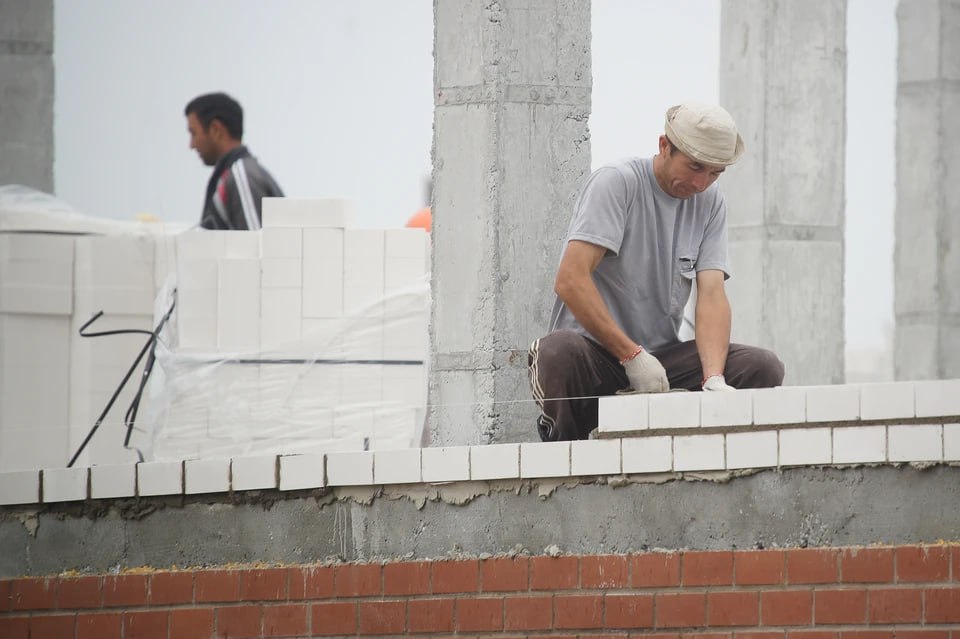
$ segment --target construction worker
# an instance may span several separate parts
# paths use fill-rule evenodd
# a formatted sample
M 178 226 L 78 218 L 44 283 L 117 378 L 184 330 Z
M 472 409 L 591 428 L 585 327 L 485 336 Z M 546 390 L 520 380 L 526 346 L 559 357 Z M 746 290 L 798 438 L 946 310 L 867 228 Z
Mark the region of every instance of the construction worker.
M 728 276 L 726 206 L 715 180 L 743 155 L 744 145 L 730 114 L 719 106 L 688 102 L 668 109 L 656 157 L 637 158 L 598 169 L 586 180 L 577 197 L 555 283 L 556 298 L 548 335 L 532 343 L 528 359 L 531 388 L 541 411 L 536 427 L 543 441 L 586 439 L 597 424 L 597 397 L 630 388 L 640 392 L 662 392 L 674 388 L 713 391 L 781 385 L 785 368 L 775 354 L 764 349 L 730 343 L 731 310 L 723 286 Z M 694 279 L 697 285 L 695 340 L 682 342 L 677 335 Z

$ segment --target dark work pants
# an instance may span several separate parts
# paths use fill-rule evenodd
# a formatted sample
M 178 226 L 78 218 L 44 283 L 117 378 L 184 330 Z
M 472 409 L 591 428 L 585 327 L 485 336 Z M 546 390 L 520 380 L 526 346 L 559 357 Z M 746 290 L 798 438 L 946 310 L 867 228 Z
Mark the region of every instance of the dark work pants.
M 596 343 L 571 330 L 557 330 L 531 344 L 528 356 L 529 375 L 533 396 L 541 410 L 537 426 L 542 441 L 587 439 L 591 431 L 597 427 L 597 397 L 611 395 L 630 386 L 625 371 L 616 358 Z M 784 376 L 784 366 L 777 356 L 769 350 L 737 344 L 730 344 L 724 373 L 727 383 L 737 389 L 774 387 L 781 384 Z M 671 389 L 701 390 L 702 368 L 695 341 L 691 340 L 653 353 L 666 369 Z

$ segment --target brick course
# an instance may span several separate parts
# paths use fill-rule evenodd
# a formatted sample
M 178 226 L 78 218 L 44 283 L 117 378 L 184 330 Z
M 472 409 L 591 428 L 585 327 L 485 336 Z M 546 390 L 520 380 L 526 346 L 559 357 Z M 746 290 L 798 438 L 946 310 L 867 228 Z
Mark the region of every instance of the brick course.
M 332 566 L 246 567 L 131 572 L 126 574 L 0 578 L 0 636 L 4 639 L 68 638 L 73 639 L 205 639 L 213 637 L 396 636 L 520 639 L 632 639 L 960 639 L 960 582 L 957 572 L 960 545 L 721 551 L 353 563 Z

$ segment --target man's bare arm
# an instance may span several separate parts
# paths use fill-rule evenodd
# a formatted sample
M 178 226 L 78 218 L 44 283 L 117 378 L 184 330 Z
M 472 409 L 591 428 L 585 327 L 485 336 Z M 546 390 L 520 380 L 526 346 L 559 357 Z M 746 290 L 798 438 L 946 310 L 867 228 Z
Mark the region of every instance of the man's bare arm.
M 705 270 L 697 273 L 697 297 L 695 315 L 695 339 L 702 366 L 704 379 L 723 374 L 729 347 L 731 326 L 731 312 L 729 302 L 725 294 L 723 272 L 718 270 Z
M 606 248 L 590 243 L 571 239 L 567 246 L 559 267 L 555 283 L 555 292 L 572 313 L 579 323 L 592 335 L 612 354 L 621 360 L 629 357 L 635 353 L 639 345 L 623 332 L 610 315 L 609 311 L 592 278 L 592 274 L 606 253 Z

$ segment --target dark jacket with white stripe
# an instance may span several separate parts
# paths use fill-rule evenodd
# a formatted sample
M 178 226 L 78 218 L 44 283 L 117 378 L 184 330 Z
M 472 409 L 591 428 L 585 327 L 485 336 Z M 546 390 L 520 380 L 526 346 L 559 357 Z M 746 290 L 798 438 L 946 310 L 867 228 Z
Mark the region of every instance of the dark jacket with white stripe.
M 245 146 L 241 145 L 222 156 L 215 165 L 213 173 L 208 183 L 200 226 L 207 229 L 224 230 L 255 230 L 261 228 L 262 206 L 262 197 L 283 197 L 282 190 L 270 174 L 258 163 Z

